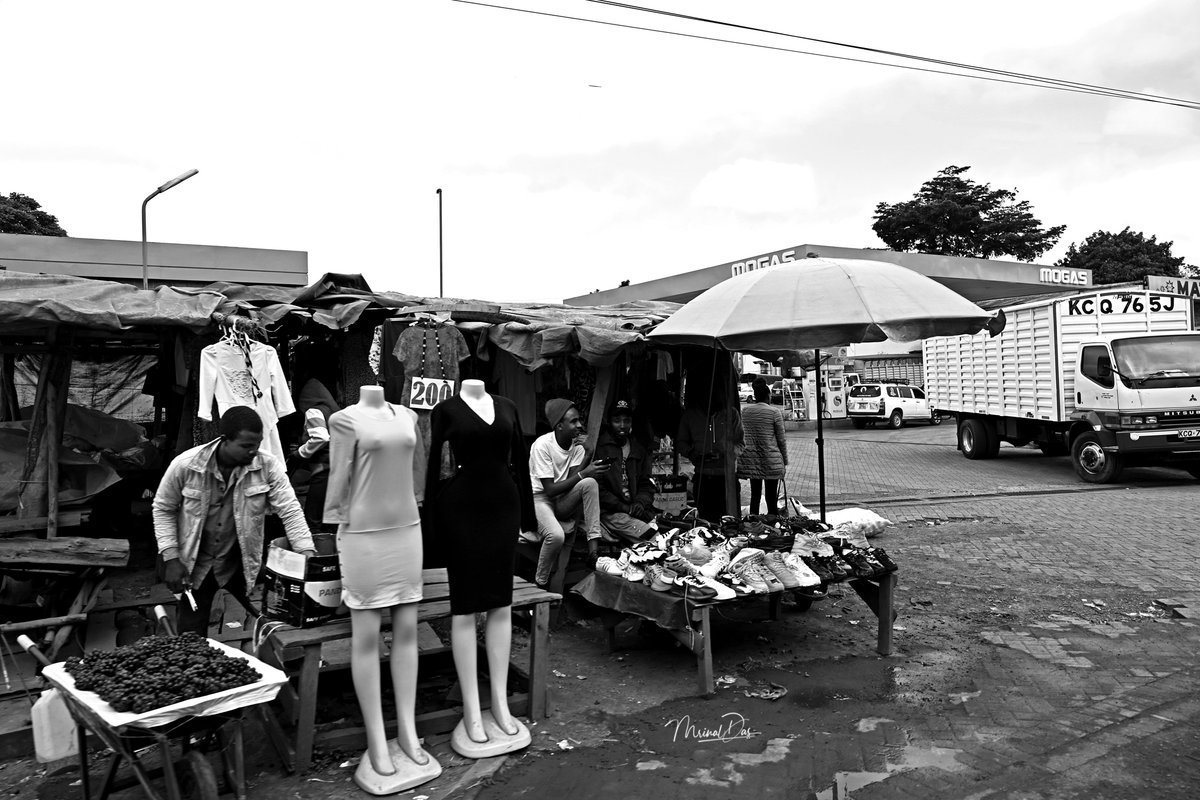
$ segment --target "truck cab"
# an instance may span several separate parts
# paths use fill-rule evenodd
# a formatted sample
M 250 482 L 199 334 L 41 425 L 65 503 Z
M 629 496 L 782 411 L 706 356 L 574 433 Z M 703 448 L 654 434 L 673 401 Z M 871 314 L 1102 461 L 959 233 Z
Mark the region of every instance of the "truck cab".
M 1115 336 L 1080 342 L 1076 362 L 1070 446 L 1073 464 L 1080 477 L 1089 482 L 1108 482 L 1116 479 L 1124 466 L 1145 463 L 1178 464 L 1200 478 L 1200 332 L 1172 332 Z

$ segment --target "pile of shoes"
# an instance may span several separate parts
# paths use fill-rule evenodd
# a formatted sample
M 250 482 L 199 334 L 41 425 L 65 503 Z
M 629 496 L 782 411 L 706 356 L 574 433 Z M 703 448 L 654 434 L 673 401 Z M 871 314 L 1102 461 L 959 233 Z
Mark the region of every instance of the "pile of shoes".
M 826 584 L 835 579 L 813 569 L 800 555 L 775 549 L 767 550 L 755 546 L 770 529 L 723 521 L 721 532 L 702 524 L 687 528 L 663 528 L 648 540 L 623 549 L 618 558 L 602 557 L 596 563 L 596 571 L 644 584 L 654 591 L 677 594 L 694 601 L 730 599 L 746 595 L 788 591 L 810 599 L 822 599 L 826 593 Z M 835 558 L 832 546 L 821 543 L 829 558 Z M 848 566 L 839 579 L 852 573 Z

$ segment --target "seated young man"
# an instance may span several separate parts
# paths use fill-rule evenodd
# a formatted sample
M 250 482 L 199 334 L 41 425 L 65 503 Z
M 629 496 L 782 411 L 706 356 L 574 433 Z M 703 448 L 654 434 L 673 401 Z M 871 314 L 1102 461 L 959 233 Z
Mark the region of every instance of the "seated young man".
M 541 587 L 546 588 L 566 538 L 560 520 L 575 519 L 581 523 L 588 541 L 589 556 L 594 560 L 602 533 L 596 476 L 602 473 L 608 464 L 590 459 L 584 445 L 585 435 L 583 422 L 578 410 L 568 399 L 556 398 L 546 402 L 545 414 L 553 430 L 536 439 L 530 449 L 529 464 L 535 513 L 538 525 L 538 535 L 542 542 L 535 574 L 535 582 Z
M 609 463 L 609 467 L 598 477 L 599 490 L 600 520 L 609 532 L 627 541 L 641 541 L 652 529 L 649 522 L 654 516 L 653 498 L 654 488 L 651 478 L 651 459 L 643 445 L 632 435 L 633 419 L 632 407 L 626 399 L 618 399 L 609 413 L 606 428 L 601 432 L 596 449 L 595 459 Z

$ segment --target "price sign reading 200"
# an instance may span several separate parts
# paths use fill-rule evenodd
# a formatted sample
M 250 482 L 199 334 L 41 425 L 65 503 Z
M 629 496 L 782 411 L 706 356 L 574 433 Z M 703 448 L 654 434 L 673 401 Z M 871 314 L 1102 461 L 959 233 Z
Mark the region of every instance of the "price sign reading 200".
M 409 401 L 409 408 L 430 410 L 439 403 L 453 396 L 454 390 L 454 381 L 443 379 L 419 378 L 412 378 Z

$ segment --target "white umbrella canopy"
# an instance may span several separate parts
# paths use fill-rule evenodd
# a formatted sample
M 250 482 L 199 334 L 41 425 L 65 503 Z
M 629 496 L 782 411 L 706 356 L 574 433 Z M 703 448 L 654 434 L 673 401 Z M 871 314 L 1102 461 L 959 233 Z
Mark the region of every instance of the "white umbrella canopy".
M 690 301 L 648 335 L 663 344 L 707 346 L 756 353 L 829 348 L 844 345 L 892 340 L 906 342 L 942 335 L 974 334 L 986 328 L 995 336 L 1005 325 L 1002 311 L 993 316 L 950 289 L 915 271 L 887 262 L 854 259 L 808 258 L 735 276 L 711 288 Z M 825 520 L 826 506 L 822 418 L 817 416 L 817 443 L 820 518 Z M 817 382 L 817 402 L 821 398 Z
M 718 345 L 730 350 L 759 352 L 823 348 L 887 340 L 913 341 L 933 336 L 975 333 L 986 328 L 993 316 L 942 284 L 909 269 L 887 262 L 853 259 L 811 258 L 737 275 L 711 288 L 690 301 L 648 335 L 653 339 L 668 344 Z

